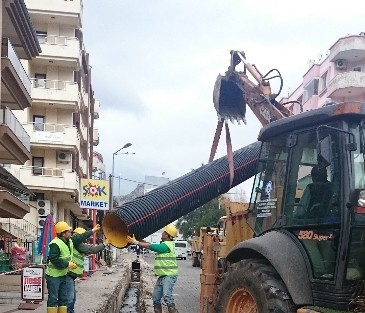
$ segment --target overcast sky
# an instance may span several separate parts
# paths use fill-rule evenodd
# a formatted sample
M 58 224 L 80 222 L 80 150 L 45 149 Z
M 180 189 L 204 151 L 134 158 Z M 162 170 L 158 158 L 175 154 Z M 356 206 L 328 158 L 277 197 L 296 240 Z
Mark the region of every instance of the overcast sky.
M 357 34 L 365 30 L 364 19 L 365 1 L 297 1 L 191 0 L 139 0 L 135 1 L 113 0 L 84 0 L 84 44 L 89 54 L 92 67 L 92 83 L 96 98 L 101 102 L 100 118 L 95 122 L 100 134 L 100 144 L 94 149 L 103 155 L 107 176 L 112 172 L 112 154 L 129 141 L 133 146 L 122 151 L 131 151 L 137 154 L 115 156 L 115 176 L 120 176 L 124 179 L 143 182 L 145 175 L 160 176 L 165 172 L 165 176 L 173 180 L 207 163 L 217 122 L 217 118 L 212 99 L 213 86 L 218 74 L 224 74 L 228 67 L 230 50 L 245 50 L 248 63 L 254 63 L 263 74 L 273 68 L 280 70 L 284 80 L 283 96 L 291 92 L 301 83 L 303 74 L 309 69 L 308 60 L 323 57 L 339 37 Z M 236 150 L 256 141 L 260 125 L 251 112 L 248 112 L 248 125 L 230 125 L 233 149 Z M 136 187 L 136 183 L 120 179 L 120 194 L 126 194 Z M 225 139 L 222 134 L 216 158 L 226 155 Z M 249 181 L 233 191 L 240 193 L 244 190 L 249 197 L 251 190 Z M 114 195 L 119 195 L 119 182 L 116 178 Z

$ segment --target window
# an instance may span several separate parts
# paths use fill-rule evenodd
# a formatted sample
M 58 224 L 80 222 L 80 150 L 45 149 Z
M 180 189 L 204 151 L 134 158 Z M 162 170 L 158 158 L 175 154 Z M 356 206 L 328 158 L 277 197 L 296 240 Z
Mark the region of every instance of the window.
M 43 173 L 44 162 L 44 158 L 42 157 L 34 157 L 32 158 L 33 174 L 36 175 L 42 175 Z
M 36 31 L 36 33 L 39 43 L 42 44 L 46 43 L 47 33 L 48 32 L 40 31 Z
M 307 84 L 308 85 L 304 88 L 303 99 L 303 103 L 307 102 L 313 95 L 318 95 L 318 90 L 319 80 L 317 77 Z
M 250 208 L 254 214 L 247 219 L 249 224 L 256 234 L 260 234 L 267 230 L 271 229 L 276 223 L 280 221 L 280 211 L 283 200 L 283 194 L 286 171 L 286 163 L 288 159 L 288 153 L 286 144 L 287 136 L 281 136 L 270 142 L 264 142 L 260 155 L 260 158 L 258 168 L 258 172 L 255 177 L 254 185 L 251 197 L 251 206 Z
M 355 67 L 354 66 L 353 71 L 362 72 L 362 67 L 360 66 L 356 66 L 358 67 Z
M 298 133 L 295 146 L 290 150 L 290 156 L 292 161 L 286 182 L 287 186 L 287 195 L 284 208 L 284 214 L 287 228 L 292 229 L 294 234 L 300 241 L 307 252 L 310 259 L 314 277 L 322 279 L 333 279 L 336 261 L 336 249 L 331 246 L 334 240 L 328 240 L 337 236 L 340 222 L 340 215 L 339 198 L 341 179 L 340 174 L 340 157 L 338 152 L 340 149 L 340 137 L 338 132 L 328 130 L 331 142 L 332 162 L 328 167 L 324 168 L 318 167 L 317 160 L 317 134 L 316 130 L 309 130 L 307 131 Z M 321 241 L 315 238 L 328 238 Z
M 323 74 L 320 79 L 320 91 L 324 91 L 322 90 L 326 89 L 327 85 L 327 76 L 328 72 L 327 72 Z
M 36 131 L 44 131 L 45 129 L 45 117 L 43 116 L 34 115 L 33 118 L 33 129 Z
M 35 86 L 33 87 L 38 88 L 45 88 L 46 86 L 46 74 L 40 73 L 35 73 Z

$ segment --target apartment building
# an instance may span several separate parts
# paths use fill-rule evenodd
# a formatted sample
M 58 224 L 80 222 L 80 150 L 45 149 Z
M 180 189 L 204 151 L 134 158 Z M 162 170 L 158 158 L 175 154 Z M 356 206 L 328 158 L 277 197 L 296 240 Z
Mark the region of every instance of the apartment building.
M 30 138 L 15 113 L 31 107 L 31 81 L 22 64 L 20 59 L 30 60 L 38 55 L 41 49 L 27 9 L 23 0 L 3 0 L 0 6 L 0 32 L 2 40 L 1 51 L 0 120 L 0 220 L 0 229 L 1 249 L 5 249 L 5 245 L 15 237 L 22 236 L 36 231 L 35 226 L 23 220 L 24 215 L 29 214 L 30 210 L 26 200 L 32 195 L 31 191 L 7 170 L 11 164 L 22 165 L 31 159 Z
M 93 147 L 99 144 L 98 130 L 94 128 L 94 120 L 99 118 L 99 102 L 95 99 L 91 83 L 91 67 L 89 63 L 89 56 L 85 49 L 83 39 L 82 24 L 83 0 L 24 0 L 36 33 L 42 52 L 34 59 L 22 62 L 30 79 L 31 105 L 16 115 L 29 136 L 30 142 L 30 159 L 16 166 L 12 165 L 10 170 L 35 196 L 30 199 L 30 211 L 23 219 L 37 226 L 38 236 L 43 226 L 46 216 L 51 212 L 56 221 L 64 220 L 74 227 L 79 226 L 90 226 L 91 220 L 90 212 L 81 209 L 79 204 L 80 188 L 80 178 L 92 178 L 93 160 Z
M 317 61 L 313 60 L 309 69 L 304 75 L 302 84 L 288 97 L 281 100 L 281 103 L 294 100 L 298 101 L 301 105 L 293 104 L 291 107 L 295 114 L 299 113 L 302 107 L 303 111 L 315 109 L 334 102 L 355 101 L 365 101 L 365 32 L 362 32 L 358 35 L 353 35 L 339 38 L 329 49 L 327 53 L 322 59 Z

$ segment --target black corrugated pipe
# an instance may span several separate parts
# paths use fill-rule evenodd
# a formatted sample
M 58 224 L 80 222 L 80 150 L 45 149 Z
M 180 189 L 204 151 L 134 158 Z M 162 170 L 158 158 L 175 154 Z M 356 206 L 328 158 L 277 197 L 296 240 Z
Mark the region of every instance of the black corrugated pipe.
M 229 170 L 227 157 L 223 157 L 204 166 L 151 191 L 148 193 L 118 207 L 113 211 L 105 215 L 102 227 L 105 235 L 115 247 L 121 248 L 127 245 L 126 238 L 127 234 L 135 234 L 136 238 L 142 239 L 220 195 L 227 192 L 230 188 L 229 183 Z M 234 164 L 234 178 L 232 186 L 233 187 L 252 177 L 256 174 L 260 146 L 260 142 L 256 142 L 234 152 L 233 156 Z

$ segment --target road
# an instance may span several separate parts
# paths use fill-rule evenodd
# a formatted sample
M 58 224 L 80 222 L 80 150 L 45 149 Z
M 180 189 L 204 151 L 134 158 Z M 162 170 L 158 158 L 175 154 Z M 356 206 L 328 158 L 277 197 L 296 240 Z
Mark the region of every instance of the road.
M 176 307 L 180 313 L 190 313 L 199 312 L 200 285 L 200 268 L 192 267 L 191 258 L 186 260 L 178 260 L 179 272 L 179 276 L 174 288 L 174 295 Z M 143 259 L 152 265 L 154 258 L 152 257 Z

